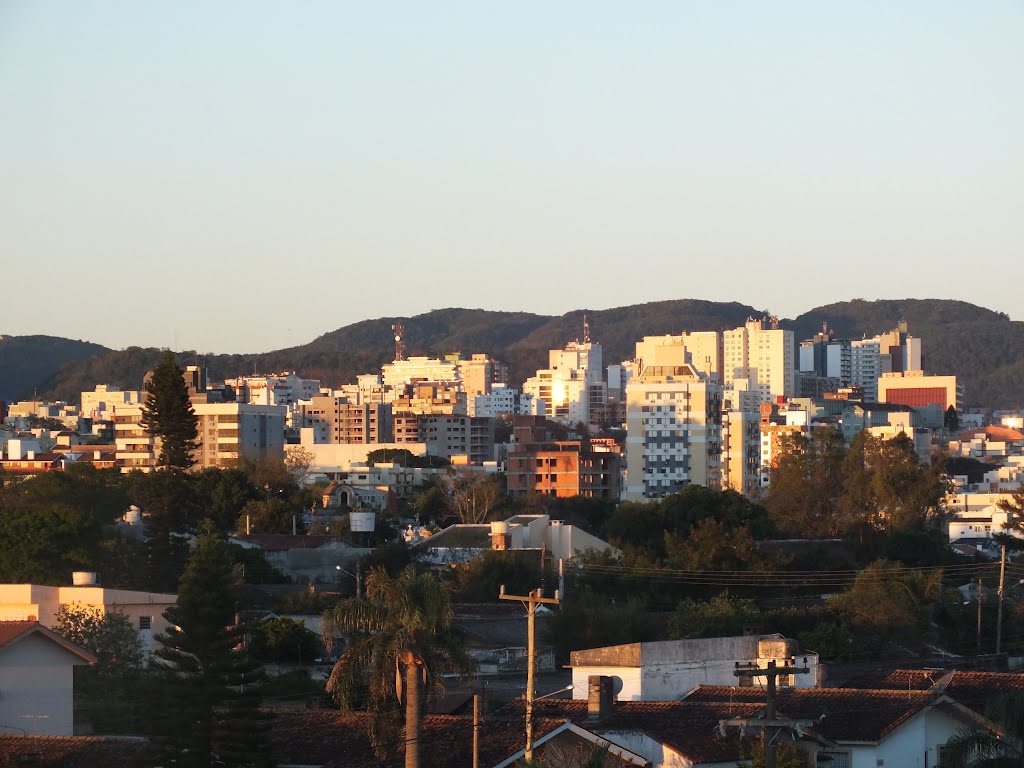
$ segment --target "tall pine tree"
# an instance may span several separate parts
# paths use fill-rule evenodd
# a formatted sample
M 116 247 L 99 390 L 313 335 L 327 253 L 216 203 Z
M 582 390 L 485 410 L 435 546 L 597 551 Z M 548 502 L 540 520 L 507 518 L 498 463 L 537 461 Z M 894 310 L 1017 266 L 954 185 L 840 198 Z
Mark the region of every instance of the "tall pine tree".
M 206 523 L 179 585 L 177 603 L 163 613 L 171 627 L 157 638 L 158 647 L 154 652 L 154 716 L 151 720 L 151 740 L 160 754 L 161 766 L 264 766 L 270 764 L 269 731 L 265 716 L 259 711 L 263 668 L 250 657 L 245 645 L 245 630 L 236 620 L 233 590 L 234 569 L 227 545 L 217 536 L 211 523 Z
M 160 440 L 160 451 L 156 464 L 162 468 L 189 469 L 194 463 L 193 454 L 197 448 L 198 432 L 198 421 L 191 404 L 187 387 L 183 377 L 183 370 L 177 365 L 173 352 L 166 350 L 162 361 L 154 370 L 151 378 L 146 384 L 146 398 L 142 413 L 141 423 L 151 436 Z

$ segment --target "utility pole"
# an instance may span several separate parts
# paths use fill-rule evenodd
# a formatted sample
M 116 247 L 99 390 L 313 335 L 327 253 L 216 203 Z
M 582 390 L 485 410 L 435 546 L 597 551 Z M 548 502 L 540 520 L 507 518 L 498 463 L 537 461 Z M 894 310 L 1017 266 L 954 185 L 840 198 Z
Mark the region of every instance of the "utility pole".
M 996 637 L 996 646 L 995 651 L 997 655 L 1001 652 L 1001 642 L 1004 592 L 1005 578 L 1006 548 L 1005 544 L 1001 546 L 1000 575 L 998 594 L 997 624 Z
M 982 580 L 980 576 L 977 581 L 977 654 L 980 655 L 982 648 L 982 605 L 983 601 Z
M 734 669 L 734 676 L 751 678 L 762 677 L 767 678 L 767 693 L 765 715 L 764 719 L 744 719 L 725 720 L 720 723 L 721 728 L 729 726 L 743 728 L 763 728 L 765 749 L 765 768 L 776 768 L 776 740 L 783 729 L 794 729 L 798 730 L 811 727 L 812 721 L 800 721 L 776 717 L 776 685 L 778 677 L 783 675 L 802 674 L 809 672 L 808 667 L 783 666 L 778 668 L 775 660 L 770 660 L 766 669 Z
M 356 596 L 358 600 L 362 600 L 363 593 L 362 586 L 361 564 L 357 558 L 356 565 Z
M 532 760 L 533 752 L 533 707 L 535 692 L 536 659 L 535 644 L 535 616 L 537 608 L 542 604 L 559 605 L 559 595 L 557 591 L 553 598 L 543 598 L 541 589 L 532 590 L 528 596 L 505 595 L 503 584 L 498 597 L 503 600 L 514 600 L 522 602 L 527 609 L 528 627 L 528 651 L 527 684 L 525 700 L 526 716 L 526 731 L 525 760 Z
M 480 717 L 480 696 L 476 692 L 473 697 L 473 760 L 472 762 L 473 768 L 479 768 L 479 739 Z

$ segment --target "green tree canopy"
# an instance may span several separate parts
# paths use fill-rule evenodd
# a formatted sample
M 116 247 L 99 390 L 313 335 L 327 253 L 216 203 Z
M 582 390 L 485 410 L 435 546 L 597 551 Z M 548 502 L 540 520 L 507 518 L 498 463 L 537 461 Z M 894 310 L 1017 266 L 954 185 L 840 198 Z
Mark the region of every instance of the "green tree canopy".
M 245 629 L 235 620 L 234 568 L 230 552 L 209 523 L 200 536 L 180 582 L 177 603 L 163 613 L 170 625 L 165 634 L 159 635 L 152 665 L 157 679 L 157 711 L 151 721 L 151 737 L 166 765 L 206 766 L 218 763 L 231 766 L 261 766 L 268 758 L 268 732 L 258 709 L 263 669 L 251 659 L 244 642 Z
M 141 423 L 151 436 L 159 440 L 160 448 L 157 460 L 157 466 L 187 469 L 194 464 L 193 455 L 197 447 L 198 435 L 197 425 L 198 421 L 189 398 L 188 389 L 183 377 L 183 370 L 178 366 L 173 352 L 168 349 L 145 387 L 146 394 Z
M 453 626 L 453 612 L 446 589 L 433 574 L 419 574 L 410 566 L 393 579 L 382 567 L 374 567 L 366 578 L 365 599 L 349 598 L 324 615 L 324 634 L 350 637 L 350 642 L 331 672 L 327 687 L 344 711 L 361 704 L 371 713 L 369 733 L 376 752 L 381 758 L 396 751 L 400 740 L 404 742 L 406 768 L 419 768 L 419 739 L 424 687 L 443 688 L 441 672 L 446 669 L 465 673 L 471 666 Z M 399 705 L 404 702 L 404 738 L 401 738 L 402 713 Z

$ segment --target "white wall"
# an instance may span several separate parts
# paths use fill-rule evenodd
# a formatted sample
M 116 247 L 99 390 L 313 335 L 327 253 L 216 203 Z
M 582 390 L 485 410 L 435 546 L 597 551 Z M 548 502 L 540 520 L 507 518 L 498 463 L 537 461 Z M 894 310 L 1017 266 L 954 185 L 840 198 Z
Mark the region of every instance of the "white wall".
M 927 751 L 927 768 L 936 768 L 938 761 L 938 746 L 943 744 L 966 724 L 935 708 L 917 714 L 878 744 L 853 747 L 851 768 L 926 768 L 925 755 Z
M 0 650 L 0 730 L 5 733 L 18 732 L 21 728 L 31 734 L 62 735 L 73 735 L 73 667 L 77 664 L 72 654 L 36 633 Z M 46 717 L 28 717 L 38 715 Z

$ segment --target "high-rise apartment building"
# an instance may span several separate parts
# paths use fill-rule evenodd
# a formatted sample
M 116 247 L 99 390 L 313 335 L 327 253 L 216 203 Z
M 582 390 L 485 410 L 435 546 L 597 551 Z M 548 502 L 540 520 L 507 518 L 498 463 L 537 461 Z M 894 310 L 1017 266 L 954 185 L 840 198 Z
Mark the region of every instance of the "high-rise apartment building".
M 733 490 L 744 495 L 751 496 L 756 495 L 760 486 L 760 442 L 761 438 L 759 413 L 748 410 L 733 409 L 722 412 L 721 445 L 721 486 L 723 490 Z
M 285 406 L 258 405 L 243 403 L 194 403 L 193 407 L 198 420 L 199 445 L 194 457 L 196 468 L 236 466 L 240 460 L 267 457 L 284 459 L 284 432 L 287 411 Z
M 741 327 L 723 332 L 723 382 L 726 388 L 748 392 L 761 402 L 766 402 L 777 396 L 792 397 L 796 396 L 796 371 L 794 357 L 794 336 L 792 331 L 779 328 L 777 320 L 773 318 L 768 321 L 750 319 Z
M 636 344 L 636 353 L 635 362 L 641 368 L 652 366 L 671 366 L 690 365 L 699 372 L 705 375 L 713 382 L 721 383 L 722 379 L 723 341 L 722 334 L 716 331 L 683 333 L 678 335 L 648 336 Z
M 346 398 L 334 395 L 318 395 L 300 404 L 301 428 L 314 428 L 315 442 L 339 444 L 373 444 L 390 442 L 392 438 L 392 408 L 390 404 L 368 402 L 360 404 L 347 402 Z
M 659 498 L 692 483 L 717 488 L 720 482 L 722 387 L 699 373 L 691 365 L 646 367 L 628 383 L 626 391 L 626 416 L 627 428 L 626 461 L 627 467 L 624 500 L 636 500 Z
M 508 494 L 514 496 L 535 493 L 559 497 L 579 496 L 617 500 L 620 490 L 621 457 L 617 444 L 599 441 L 581 441 L 577 440 L 519 444 L 507 459 L 507 476 Z
M 591 423 L 591 402 L 603 406 L 607 401 L 607 386 L 604 380 L 602 347 L 599 343 L 587 341 L 572 341 L 562 349 L 549 351 L 549 369 L 540 370 L 523 384 L 523 392 L 544 401 L 548 417 L 570 425 Z

